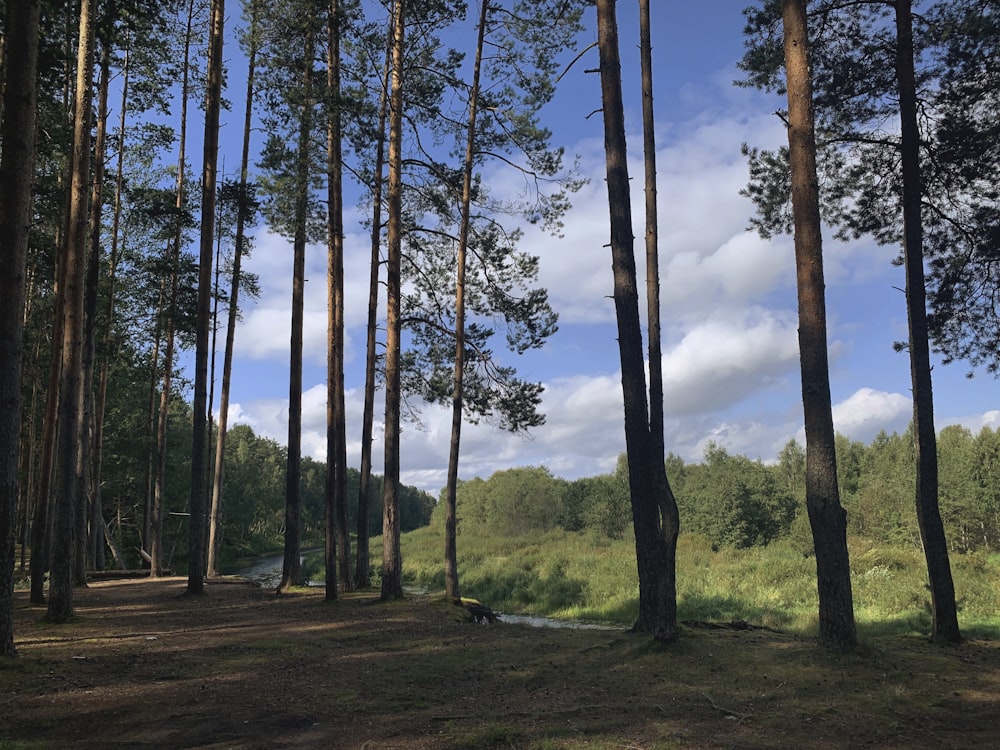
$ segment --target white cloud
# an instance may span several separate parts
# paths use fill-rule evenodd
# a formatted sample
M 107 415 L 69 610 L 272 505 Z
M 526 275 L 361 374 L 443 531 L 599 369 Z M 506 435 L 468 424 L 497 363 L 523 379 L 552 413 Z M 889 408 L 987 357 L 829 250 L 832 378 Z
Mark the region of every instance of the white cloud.
M 833 407 L 833 418 L 836 431 L 854 440 L 868 443 L 883 429 L 887 432 L 901 432 L 906 429 L 912 416 L 912 400 L 902 394 L 879 391 L 868 387 L 862 387 L 849 397 Z
M 721 410 L 761 390 L 787 386 L 788 380 L 795 372 L 798 359 L 796 319 L 786 312 L 752 308 L 717 316 L 694 325 L 685 332 L 678 344 L 667 351 L 663 364 L 666 412 L 673 417 Z
M 976 414 L 957 418 L 949 420 L 948 424 L 957 424 L 965 427 L 975 434 L 984 428 L 988 428 L 995 431 L 1000 429 L 1000 410 L 991 410 L 980 414 Z
M 772 461 L 789 438 L 803 440 L 793 251 L 790 237 L 765 241 L 746 229 L 754 206 L 738 193 L 747 181 L 747 168 L 739 149 L 741 142 L 773 147 L 784 142 L 783 126 L 767 109 L 749 109 L 747 96 L 728 87 L 731 70 L 721 80 L 697 88 L 712 114 L 679 124 L 661 119 L 658 186 L 663 303 L 666 446 L 688 462 L 698 461 L 710 439 L 735 454 Z M 612 279 L 602 141 L 587 137 L 566 150 L 578 154 L 592 181 L 574 197 L 562 238 L 552 238 L 536 227 L 526 227 L 521 248 L 540 257 L 540 279 L 560 317 L 559 347 L 545 362 L 543 408 L 548 421 L 528 439 L 503 433 L 486 424 L 463 426 L 461 476 L 466 479 L 514 466 L 545 465 L 557 475 L 572 478 L 611 472 L 624 443 L 619 363 L 612 347 L 598 346 L 594 334 L 613 339 Z M 897 251 L 863 242 L 841 243 L 826 240 L 826 280 L 841 308 L 828 310 L 837 392 L 852 394 L 834 406 L 835 429 L 853 439 L 868 442 L 881 430 L 902 431 L 910 421 L 911 403 L 886 359 L 893 352 L 867 340 L 901 315 L 900 299 L 889 295 L 888 260 Z M 278 363 L 272 370 L 287 373 L 291 288 L 291 247 L 288 241 L 262 230 L 249 267 L 261 278 L 262 298 L 246 313 L 237 335 L 237 360 L 249 367 L 267 360 Z M 322 365 L 326 355 L 326 250 L 310 247 L 307 253 L 306 319 L 307 389 L 303 396 L 303 448 L 310 456 L 326 459 L 325 386 L 308 365 Z M 405 423 L 401 437 L 402 480 L 436 493 L 445 483 L 451 414 L 444 408 L 425 406 L 420 427 Z M 367 233 L 355 221 L 345 237 L 346 323 L 356 339 L 348 343 L 349 382 L 359 382 L 367 308 L 370 249 Z M 285 443 L 287 436 L 287 377 L 258 382 L 231 406 L 230 424 L 246 422 L 260 435 Z M 643 293 L 643 187 L 638 134 L 630 132 L 635 247 Z M 355 467 L 360 461 L 361 392 L 354 388 L 347 393 L 348 461 Z M 975 412 L 975 404 L 948 407 L 971 429 L 1000 426 L 1000 411 Z M 497 196 L 522 190 L 517 177 L 498 173 L 487 180 Z M 381 472 L 383 405 L 378 393 L 373 455 L 376 472 Z M 242 375 L 242 383 L 253 379 L 252 368 Z

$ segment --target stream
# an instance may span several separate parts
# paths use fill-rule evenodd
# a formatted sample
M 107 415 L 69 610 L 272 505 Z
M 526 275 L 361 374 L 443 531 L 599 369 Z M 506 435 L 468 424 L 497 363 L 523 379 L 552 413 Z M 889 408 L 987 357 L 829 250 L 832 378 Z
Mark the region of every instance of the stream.
M 275 588 L 280 582 L 283 563 L 283 554 L 274 554 L 240 559 L 222 571 L 223 575 L 236 575 L 241 576 L 265 588 Z M 506 623 L 548 628 L 616 630 L 618 626 L 569 620 L 560 620 L 541 616 L 508 614 L 499 611 L 500 621 Z M 406 592 L 412 595 L 426 595 L 428 591 L 407 585 Z M 322 585 L 317 582 L 308 585 Z

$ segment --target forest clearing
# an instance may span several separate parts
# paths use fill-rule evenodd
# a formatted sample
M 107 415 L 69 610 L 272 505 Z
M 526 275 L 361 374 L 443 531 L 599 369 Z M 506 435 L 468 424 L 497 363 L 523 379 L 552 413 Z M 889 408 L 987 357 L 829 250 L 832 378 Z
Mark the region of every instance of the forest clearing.
M 0 748 L 269 748 L 601 748 L 971 748 L 996 747 L 1000 739 L 1000 642 L 972 640 L 957 646 L 935 646 L 923 637 L 871 638 L 852 654 L 836 654 L 817 648 L 815 639 L 771 630 L 685 627 L 678 642 L 665 646 L 620 630 L 535 628 L 511 624 L 481 625 L 460 621 L 458 610 L 437 594 L 380 604 L 376 591 L 361 591 L 324 603 L 322 589 L 293 589 L 282 597 L 237 578 L 209 580 L 202 595 L 185 595 L 185 578 L 98 581 L 76 591 L 76 618 L 62 626 L 43 623 L 44 607 L 28 605 L 28 591 L 17 591 L 15 605 L 18 659 L 0 662 Z

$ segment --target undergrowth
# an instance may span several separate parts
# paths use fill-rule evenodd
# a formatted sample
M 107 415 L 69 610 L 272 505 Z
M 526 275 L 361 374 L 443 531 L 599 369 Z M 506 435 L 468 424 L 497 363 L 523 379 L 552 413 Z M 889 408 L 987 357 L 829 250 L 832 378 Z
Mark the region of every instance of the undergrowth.
M 554 531 L 515 537 L 459 535 L 457 545 L 461 591 L 501 612 L 630 626 L 638 613 L 638 591 L 634 547 L 630 539 L 611 540 L 589 533 Z M 815 633 L 817 605 L 815 557 L 803 554 L 800 548 L 784 541 L 747 549 L 715 548 L 702 536 L 686 533 L 679 538 L 677 557 L 678 619 L 682 621 L 744 622 L 802 634 Z M 862 635 L 927 634 L 930 628 L 930 598 L 921 550 L 908 547 L 881 547 L 861 539 L 851 539 L 850 546 L 855 615 Z M 1000 593 L 994 585 L 1000 574 L 1000 557 L 980 554 L 952 554 L 952 567 L 963 630 L 967 637 L 1000 638 Z M 443 589 L 443 541 L 438 529 L 427 527 L 402 535 L 403 572 L 407 585 L 435 592 Z M 375 538 L 372 547 L 373 568 L 377 570 L 381 559 L 380 539 Z

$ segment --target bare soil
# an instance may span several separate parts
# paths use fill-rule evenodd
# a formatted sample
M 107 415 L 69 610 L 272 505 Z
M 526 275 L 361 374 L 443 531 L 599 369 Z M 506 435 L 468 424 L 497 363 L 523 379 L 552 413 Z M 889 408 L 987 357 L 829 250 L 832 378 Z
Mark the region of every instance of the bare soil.
M 1000 748 L 1000 643 L 979 641 L 944 648 L 913 638 L 880 639 L 849 655 L 829 655 L 805 637 L 760 630 L 686 628 L 679 642 L 666 646 L 616 630 L 544 629 L 506 623 L 487 625 L 461 621 L 462 611 L 437 596 L 381 604 L 370 590 L 325 603 L 322 590 L 308 589 L 281 596 L 234 578 L 209 582 L 203 596 L 185 596 L 186 578 L 98 581 L 75 592 L 77 619 L 61 626 L 44 623 L 45 608 L 28 605 L 26 592 L 17 593 L 15 617 L 19 659 L 0 661 L 0 750 L 35 748 L 223 748 L 243 750 L 282 748 L 384 749 L 389 748 L 619 748 Z

